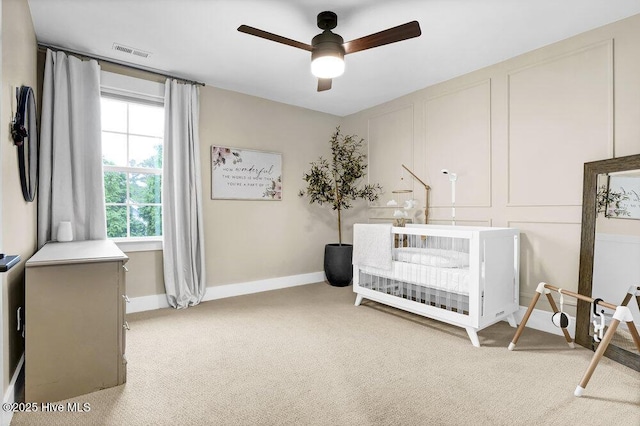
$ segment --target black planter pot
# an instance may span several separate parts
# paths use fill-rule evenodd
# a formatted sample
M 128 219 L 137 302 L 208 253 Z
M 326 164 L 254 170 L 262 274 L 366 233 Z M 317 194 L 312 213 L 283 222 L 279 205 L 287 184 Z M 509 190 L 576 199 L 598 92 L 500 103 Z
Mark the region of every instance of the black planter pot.
M 327 280 L 332 286 L 342 287 L 347 286 L 351 283 L 353 276 L 352 258 L 353 248 L 351 244 L 328 244 L 325 246 L 324 261 L 324 269 Z

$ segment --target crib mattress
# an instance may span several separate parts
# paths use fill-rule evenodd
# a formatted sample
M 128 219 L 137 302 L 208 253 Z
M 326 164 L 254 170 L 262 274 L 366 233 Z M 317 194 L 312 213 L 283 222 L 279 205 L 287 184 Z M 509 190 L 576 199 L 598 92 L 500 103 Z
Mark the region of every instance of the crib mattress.
M 470 273 L 468 268 L 459 268 L 441 267 L 397 261 L 393 261 L 391 269 L 387 270 L 368 266 L 359 267 L 360 271 L 367 274 L 437 289 L 460 294 L 468 295 L 469 291 Z

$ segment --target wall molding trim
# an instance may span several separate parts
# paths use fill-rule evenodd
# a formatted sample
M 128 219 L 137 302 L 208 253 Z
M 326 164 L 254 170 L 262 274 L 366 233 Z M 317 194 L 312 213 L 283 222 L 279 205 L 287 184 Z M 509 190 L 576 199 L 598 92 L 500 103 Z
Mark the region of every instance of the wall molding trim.
M 207 301 L 256 293 L 316 283 L 325 281 L 324 271 L 310 273 L 239 283 L 212 286 L 208 286 L 204 297 L 202 301 Z M 154 295 L 130 298 L 130 302 L 127 306 L 127 314 L 132 313 L 160 309 L 169 307 L 165 293 Z
M 507 220 L 508 227 L 512 227 L 512 224 L 522 223 L 541 224 L 565 225 L 581 225 L 581 222 L 573 221 L 550 220 Z
M 425 162 L 427 170 L 431 170 L 433 182 L 438 184 L 446 182 L 438 172 L 442 168 L 435 166 L 440 164 L 441 160 L 433 161 L 429 158 L 440 158 L 441 152 L 437 147 L 441 146 L 442 139 L 435 137 L 430 133 L 429 129 L 453 128 L 450 126 L 442 125 L 437 116 L 442 107 L 438 102 L 453 102 L 459 103 L 464 96 L 466 106 L 475 118 L 481 117 L 485 129 L 473 136 L 477 145 L 487 149 L 481 154 L 487 158 L 478 157 L 474 164 L 485 167 L 474 167 L 472 172 L 485 172 L 488 176 L 487 187 L 481 190 L 486 192 L 484 199 L 467 201 L 457 200 L 455 208 L 491 208 L 493 204 L 493 176 L 492 165 L 494 153 L 493 128 L 492 124 L 494 115 L 493 106 L 492 83 L 491 77 L 480 80 L 470 83 L 452 87 L 436 95 L 428 96 L 423 100 L 423 108 L 422 119 L 424 126 L 423 133 Z M 451 208 L 450 198 L 432 195 L 429 208 Z M 457 134 L 451 138 L 451 130 L 446 130 L 452 140 L 459 140 L 470 136 Z M 457 168 L 454 161 L 447 167 Z M 475 103 L 476 95 L 480 100 Z
M 457 86 L 452 87 L 440 93 L 429 96 L 427 96 L 424 101 L 426 105 L 430 101 L 435 100 L 442 97 L 450 95 L 473 88 L 486 84 L 488 84 L 489 92 L 491 89 L 491 76 L 477 81 Z
M 492 227 L 492 219 L 459 219 L 456 216 L 456 224 L 466 224 L 469 226 L 483 226 Z M 448 225 L 452 222 L 452 218 L 431 218 L 430 214 L 429 224 L 439 224 Z M 479 222 L 483 225 L 478 225 Z
M 126 309 L 127 314 L 146 311 L 166 308 L 170 307 L 167 301 L 166 294 L 161 294 L 145 296 L 130 298 L 130 303 L 127 304 Z
M 601 47 L 606 47 L 610 53 L 609 56 L 609 60 L 613 61 L 614 38 L 607 38 L 602 40 L 585 45 L 548 57 L 530 62 L 530 63 L 517 67 L 509 69 L 506 73 L 507 77 L 518 74 L 518 73 L 543 65 L 554 62 L 576 55 Z
M 385 109 L 378 112 L 374 115 L 370 116 L 367 121 L 368 123 L 372 120 L 378 118 L 384 117 L 384 116 L 399 112 L 406 110 L 410 110 L 413 112 L 415 109 L 415 102 L 408 102 L 406 103 L 390 105 Z

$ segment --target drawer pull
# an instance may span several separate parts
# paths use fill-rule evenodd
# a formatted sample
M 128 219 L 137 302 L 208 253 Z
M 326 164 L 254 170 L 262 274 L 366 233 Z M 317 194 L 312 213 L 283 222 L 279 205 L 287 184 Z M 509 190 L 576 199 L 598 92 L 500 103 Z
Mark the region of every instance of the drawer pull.
M 125 321 L 123 325 L 123 328 L 126 330 L 130 330 L 130 328 L 127 321 Z
M 126 303 L 130 303 L 130 300 L 126 294 L 123 294 L 122 296 Z
M 124 265 L 121 266 L 125 269 L 126 272 L 129 272 L 128 268 Z

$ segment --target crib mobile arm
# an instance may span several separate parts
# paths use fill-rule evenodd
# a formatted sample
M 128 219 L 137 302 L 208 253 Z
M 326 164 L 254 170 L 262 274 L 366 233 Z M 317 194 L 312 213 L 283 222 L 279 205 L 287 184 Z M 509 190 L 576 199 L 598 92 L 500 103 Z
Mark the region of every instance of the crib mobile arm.
M 428 185 L 424 182 L 408 168 L 403 164 L 402 163 L 402 167 L 413 177 L 424 186 L 426 192 L 425 195 L 425 219 L 424 223 L 427 224 L 428 222 L 428 212 L 429 196 L 430 186 Z

